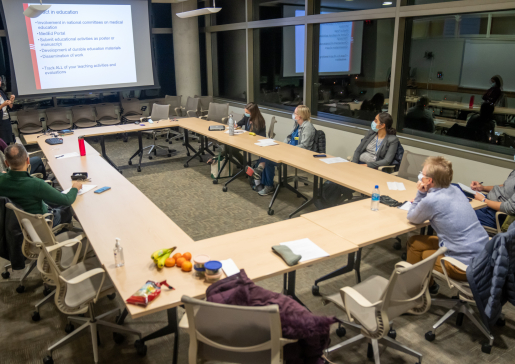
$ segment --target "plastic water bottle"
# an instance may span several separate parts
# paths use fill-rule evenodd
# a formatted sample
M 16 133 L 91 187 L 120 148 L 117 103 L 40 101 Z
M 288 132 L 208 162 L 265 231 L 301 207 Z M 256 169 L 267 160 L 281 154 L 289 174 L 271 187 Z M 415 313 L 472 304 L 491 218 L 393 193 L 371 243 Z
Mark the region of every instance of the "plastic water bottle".
M 114 250 L 114 254 L 115 264 L 116 268 L 124 266 L 124 262 L 123 247 L 121 247 L 119 238 L 116 238 L 116 242 Z
M 380 193 L 378 185 L 376 185 L 374 191 L 373 189 L 371 204 L 371 210 L 374 211 L 378 211 L 379 207 L 380 199 Z
M 228 120 L 229 128 L 229 134 L 230 136 L 234 136 L 234 124 L 233 115 L 229 115 L 229 122 Z

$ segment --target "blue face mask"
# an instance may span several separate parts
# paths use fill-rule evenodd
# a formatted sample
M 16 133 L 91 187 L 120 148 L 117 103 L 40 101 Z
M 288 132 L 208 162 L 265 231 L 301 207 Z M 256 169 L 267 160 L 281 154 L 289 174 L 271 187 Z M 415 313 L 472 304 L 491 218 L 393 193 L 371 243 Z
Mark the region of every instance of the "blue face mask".
M 491 85 L 491 87 L 496 87 L 497 85 L 494 81 Z
M 296 115 L 294 114 L 292 114 L 292 118 L 295 122 L 296 120 Z
M 244 113 L 245 117 L 250 117 L 250 114 L 248 113 Z
M 379 130 L 377 127 L 377 123 L 376 125 L 375 121 L 372 121 L 371 125 L 371 129 L 375 132 L 378 132 Z

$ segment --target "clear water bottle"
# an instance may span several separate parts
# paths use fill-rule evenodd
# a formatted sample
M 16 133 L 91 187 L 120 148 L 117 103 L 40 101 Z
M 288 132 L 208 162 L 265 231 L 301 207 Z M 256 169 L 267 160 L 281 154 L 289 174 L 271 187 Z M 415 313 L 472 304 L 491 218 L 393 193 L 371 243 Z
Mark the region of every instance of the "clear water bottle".
M 373 191 L 372 195 L 371 206 L 371 210 L 374 211 L 378 211 L 379 207 L 380 199 L 380 193 L 378 185 L 376 185 Z
M 116 268 L 124 266 L 124 262 L 123 247 L 121 247 L 119 238 L 116 238 L 116 242 L 114 250 L 114 254 L 115 264 Z
M 234 124 L 235 124 L 234 122 L 233 115 L 229 115 L 229 119 L 228 123 L 229 127 L 229 134 L 230 136 L 234 136 Z

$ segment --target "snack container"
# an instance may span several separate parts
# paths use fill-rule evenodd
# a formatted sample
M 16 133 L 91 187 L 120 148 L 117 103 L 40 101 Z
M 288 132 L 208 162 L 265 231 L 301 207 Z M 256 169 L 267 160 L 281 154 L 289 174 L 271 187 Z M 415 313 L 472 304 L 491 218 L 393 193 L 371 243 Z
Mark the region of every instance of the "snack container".
M 215 275 L 219 272 L 222 267 L 222 263 L 218 261 L 210 261 L 206 263 L 205 262 L 204 268 L 205 266 L 205 271 L 206 275 Z
M 198 279 L 204 279 L 205 277 L 205 269 L 204 265 L 210 260 L 210 257 L 206 255 L 198 255 L 193 258 L 193 276 Z

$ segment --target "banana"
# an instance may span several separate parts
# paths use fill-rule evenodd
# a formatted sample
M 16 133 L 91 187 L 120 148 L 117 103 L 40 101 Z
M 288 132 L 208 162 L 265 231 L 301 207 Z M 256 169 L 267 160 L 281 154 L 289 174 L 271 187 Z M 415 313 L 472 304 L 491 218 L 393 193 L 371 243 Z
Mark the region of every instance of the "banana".
M 151 259 L 152 259 L 156 261 L 165 254 L 169 252 L 170 254 L 176 249 L 175 245 L 174 247 L 167 249 L 162 249 L 158 250 L 153 253 L 152 252 Z
M 166 259 L 168 259 L 171 254 L 171 252 L 167 252 L 157 260 L 157 267 L 160 269 L 164 267 Z

